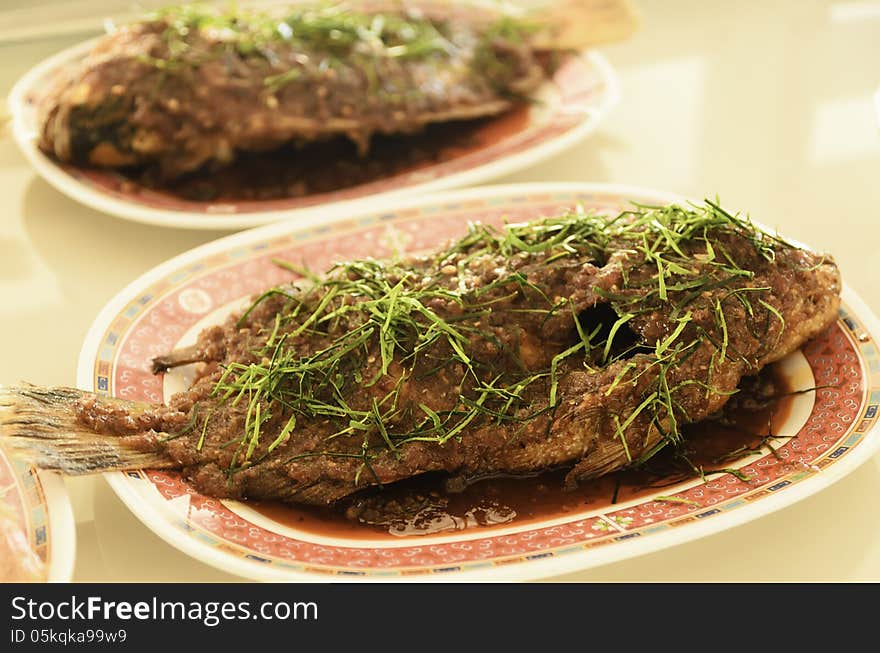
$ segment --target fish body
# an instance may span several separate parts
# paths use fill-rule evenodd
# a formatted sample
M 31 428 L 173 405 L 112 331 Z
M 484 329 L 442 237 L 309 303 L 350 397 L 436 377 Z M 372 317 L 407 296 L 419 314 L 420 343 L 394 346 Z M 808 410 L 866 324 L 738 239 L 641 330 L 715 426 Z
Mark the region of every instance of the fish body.
M 548 61 L 530 40 L 535 31 L 530 23 L 496 11 L 450 4 L 409 2 L 368 5 L 304 5 L 258 10 L 233 9 L 225 11 L 192 5 L 166 9 L 102 38 L 85 59 L 46 96 L 40 107 L 41 149 L 63 162 L 114 168 L 138 166 L 155 168 L 162 179 L 171 180 L 201 168 L 230 164 L 240 152 L 260 152 L 340 136 L 349 137 L 365 154 L 373 134 L 408 134 L 432 123 L 472 119 L 500 113 L 523 101 L 546 80 Z
M 199 360 L 199 372 L 192 386 L 160 406 L 133 405 L 76 391 L 7 389 L 0 426 L 13 444 L 43 465 L 76 473 L 154 465 L 180 469 L 198 490 L 210 495 L 326 505 L 363 490 L 431 472 L 445 475 L 450 489 L 496 474 L 528 475 L 564 466 L 568 484 L 643 464 L 663 448 L 682 446 L 682 427 L 713 415 L 735 394 L 740 381 L 805 344 L 836 320 L 841 279 L 832 259 L 789 244 L 709 202 L 701 206 L 636 207 L 611 218 L 579 211 L 496 230 L 474 224 L 464 236 L 423 257 L 386 261 L 363 259 L 338 264 L 324 275 L 274 288 L 256 298 L 248 310 L 202 332 L 194 346 L 156 359 L 157 372 Z

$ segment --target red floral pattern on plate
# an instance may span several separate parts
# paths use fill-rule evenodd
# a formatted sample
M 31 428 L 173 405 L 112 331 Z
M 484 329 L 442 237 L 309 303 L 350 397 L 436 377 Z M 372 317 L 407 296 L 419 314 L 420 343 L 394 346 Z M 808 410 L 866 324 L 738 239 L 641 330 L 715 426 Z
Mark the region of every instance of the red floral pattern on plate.
M 5 522 L 0 529 L 0 537 L 6 537 L 14 532 L 23 535 L 45 571 L 49 568 L 50 555 L 48 517 L 48 509 L 42 486 L 35 469 L 10 456 L 4 448 L 0 445 L 0 503 L 2 507 L 0 518 Z

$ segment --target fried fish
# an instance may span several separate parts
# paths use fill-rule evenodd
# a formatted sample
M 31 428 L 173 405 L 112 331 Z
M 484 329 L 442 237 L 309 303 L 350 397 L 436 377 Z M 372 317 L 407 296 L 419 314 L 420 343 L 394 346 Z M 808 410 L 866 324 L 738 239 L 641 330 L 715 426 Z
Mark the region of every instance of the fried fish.
M 447 2 L 411 2 L 399 3 L 311 4 L 258 10 L 238 9 L 223 11 L 193 4 L 160 11 L 102 38 L 91 52 L 45 96 L 40 105 L 40 148 L 60 161 L 109 168 L 149 167 L 167 182 L 202 168 L 228 165 L 242 152 L 262 152 L 342 135 L 354 141 L 362 155 L 367 152 L 373 134 L 410 134 L 432 123 L 467 120 L 499 114 L 529 97 L 546 79 L 552 54 L 621 38 L 631 32 L 636 22 L 626 3 L 606 0 L 570 0 L 556 7 L 550 18 L 534 16 L 515 17 L 499 11 Z
M 841 282 L 832 258 L 795 246 L 708 201 L 701 205 L 638 206 L 611 217 L 579 210 L 497 229 L 474 223 L 465 235 L 427 255 L 399 260 L 359 259 L 338 264 L 321 277 L 299 272 L 295 281 L 266 291 L 246 310 L 202 332 L 194 346 L 155 359 L 156 374 L 183 364 L 198 364 L 195 382 L 164 405 L 137 404 L 68 388 L 9 387 L 0 394 L 0 431 L 11 446 L 40 466 L 74 474 L 145 467 L 179 468 L 199 491 L 215 496 L 327 505 L 360 491 L 428 473 L 444 474 L 450 490 L 495 474 L 529 474 L 564 467 L 567 485 L 644 463 L 662 449 L 683 445 L 682 427 L 714 415 L 736 391 L 741 380 L 802 346 L 836 320 Z

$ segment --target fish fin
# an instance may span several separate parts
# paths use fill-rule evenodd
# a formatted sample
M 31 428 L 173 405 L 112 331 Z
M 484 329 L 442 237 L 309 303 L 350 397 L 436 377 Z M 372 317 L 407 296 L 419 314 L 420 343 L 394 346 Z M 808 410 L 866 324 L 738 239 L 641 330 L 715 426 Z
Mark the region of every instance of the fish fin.
M 623 40 L 631 36 L 637 29 L 640 23 L 640 17 L 629 0 L 560 0 L 542 7 L 531 14 L 540 28 L 531 40 L 532 47 L 538 50 L 582 50 Z
M 0 387 L 0 442 L 13 454 L 42 469 L 55 470 L 70 475 L 81 475 L 116 470 L 126 470 L 146 468 L 165 468 L 175 466 L 168 458 L 157 452 L 143 451 L 134 448 L 121 437 L 94 432 L 78 421 L 74 404 L 79 400 L 95 395 L 75 388 L 63 387 L 48 388 L 30 385 Z M 118 400 L 107 400 L 124 404 Z
M 205 362 L 208 358 L 203 350 L 196 344 L 189 346 L 174 350 L 166 354 L 152 358 L 152 373 L 157 374 L 163 373 L 173 368 L 199 362 Z

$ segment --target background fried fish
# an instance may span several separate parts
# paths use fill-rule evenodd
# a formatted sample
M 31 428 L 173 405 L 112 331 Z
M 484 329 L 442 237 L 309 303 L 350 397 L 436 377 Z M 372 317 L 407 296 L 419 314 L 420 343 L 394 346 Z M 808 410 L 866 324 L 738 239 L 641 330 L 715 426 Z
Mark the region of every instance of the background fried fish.
M 553 54 L 625 37 L 636 25 L 627 3 L 590 0 L 568 0 L 544 15 L 519 17 L 459 3 L 426 2 L 295 5 L 284 8 L 222 11 L 190 4 L 159 12 L 104 37 L 89 55 L 45 97 L 40 107 L 41 149 L 64 162 L 115 168 L 150 165 L 161 179 L 170 180 L 203 167 L 229 164 L 241 152 L 260 152 L 344 135 L 366 153 L 372 135 L 413 133 L 432 123 L 466 120 L 498 114 L 523 101 L 542 84 L 553 65 Z

